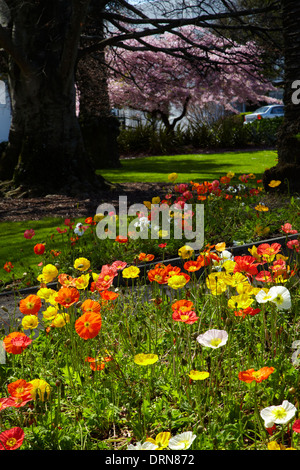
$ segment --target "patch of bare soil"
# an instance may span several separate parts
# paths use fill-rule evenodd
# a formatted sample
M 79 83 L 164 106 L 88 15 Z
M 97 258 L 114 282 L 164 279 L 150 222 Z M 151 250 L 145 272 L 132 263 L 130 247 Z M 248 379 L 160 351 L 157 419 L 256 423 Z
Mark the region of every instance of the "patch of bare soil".
M 17 221 L 38 220 L 47 217 L 78 218 L 92 216 L 96 214 L 97 208 L 101 203 L 111 203 L 118 211 L 119 199 L 120 196 L 127 196 L 127 202 L 128 206 L 136 203 L 142 203 L 146 200 L 151 200 L 155 195 L 163 196 L 169 184 L 161 183 L 125 183 L 119 184 L 113 189 L 102 191 L 98 191 L 92 194 L 83 193 L 81 197 L 66 196 L 62 195 L 50 194 L 43 197 L 30 198 L 14 197 L 4 197 L 0 198 L 0 221 Z

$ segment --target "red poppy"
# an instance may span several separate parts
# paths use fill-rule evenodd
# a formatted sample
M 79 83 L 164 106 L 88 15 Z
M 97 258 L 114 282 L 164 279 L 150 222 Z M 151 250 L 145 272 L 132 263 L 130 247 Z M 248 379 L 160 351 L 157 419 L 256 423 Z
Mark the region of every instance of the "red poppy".
M 5 270 L 9 273 L 14 267 L 10 261 L 9 261 L 5 263 L 3 269 Z
M 295 421 L 292 426 L 292 430 L 297 433 L 300 433 L 300 419 L 299 419 Z
M 244 309 L 240 309 L 239 311 L 235 311 L 235 316 L 242 316 L 244 319 L 247 315 L 254 316 L 260 312 L 261 310 L 259 308 L 255 309 L 252 307 L 248 307 Z
M 85 312 L 82 316 L 77 319 L 75 323 L 75 329 L 79 336 L 85 340 L 95 338 L 93 337 L 97 336 L 101 328 L 102 321 L 100 313 L 96 314 L 92 312 Z
M 259 263 L 257 263 L 255 258 L 252 256 L 246 255 L 242 255 L 244 256 L 235 256 L 234 260 L 235 262 L 234 272 L 240 272 L 245 274 L 251 276 L 258 274 L 258 270 L 257 267 Z
M 269 271 L 265 270 L 263 270 L 259 272 L 255 277 L 256 280 L 262 282 L 272 282 L 272 277 Z
M 74 287 L 62 287 L 58 292 L 57 296 L 55 298 L 56 302 L 65 307 L 68 308 L 70 307 L 79 300 L 80 295 L 78 290 Z
M 21 354 L 24 350 L 32 341 L 28 336 L 21 332 L 12 332 L 3 339 L 4 347 L 7 353 L 16 354 Z
M 27 229 L 26 231 L 25 229 L 24 236 L 27 239 L 32 239 L 35 234 L 34 230 L 32 229 Z
M 4 409 L 8 407 L 11 407 L 12 405 L 11 403 L 12 401 L 10 397 L 5 397 L 0 399 L 0 412 Z
M 85 223 L 89 225 L 96 225 L 96 223 L 93 218 L 94 217 L 88 217 L 85 219 Z
M 162 243 L 158 245 L 159 248 L 164 249 L 167 245 L 167 243 Z
M 199 318 L 194 311 L 191 310 L 189 311 L 175 310 L 172 315 L 173 320 L 175 321 L 182 322 L 188 324 L 192 324 L 196 322 Z
M 24 438 L 24 431 L 19 427 L 14 427 L 10 429 L 5 431 L 0 434 L 0 450 L 14 450 L 18 448 L 22 445 Z
M 75 222 L 70 222 L 72 221 L 68 218 L 67 217 L 64 221 L 64 225 L 66 225 L 70 228 L 72 228 L 72 227 L 74 223 Z
M 297 230 L 293 229 L 292 230 L 292 225 L 289 223 L 285 223 L 285 224 L 281 226 L 282 231 L 285 233 L 294 234 L 298 233 Z
M 29 395 L 24 395 L 23 397 L 13 396 L 8 397 L 7 400 L 8 400 L 7 405 L 12 407 L 19 408 L 25 406 L 28 402 L 33 400 L 32 396 L 28 394 Z
M 112 268 L 118 270 L 118 271 L 124 269 L 127 265 L 127 263 L 122 261 L 116 260 L 118 261 L 114 261 L 111 265 Z
M 45 244 L 39 243 L 34 246 L 34 253 L 38 255 L 42 255 L 45 251 Z
M 272 243 L 271 245 L 267 243 L 262 243 L 264 244 L 260 244 L 257 248 L 257 253 L 258 255 L 262 255 L 266 257 L 275 256 L 281 249 L 281 245 L 278 243 Z
M 56 228 L 56 229 L 58 233 L 63 234 L 67 232 L 67 228 L 63 229 L 62 229 L 59 227 Z
M 295 249 L 296 252 L 299 252 L 300 248 L 300 243 L 298 239 L 294 240 L 289 240 L 287 243 L 287 247 L 290 249 Z
M 34 294 L 30 294 L 25 298 L 20 300 L 19 307 L 20 311 L 25 315 L 37 315 L 42 305 L 41 298 L 38 296 Z

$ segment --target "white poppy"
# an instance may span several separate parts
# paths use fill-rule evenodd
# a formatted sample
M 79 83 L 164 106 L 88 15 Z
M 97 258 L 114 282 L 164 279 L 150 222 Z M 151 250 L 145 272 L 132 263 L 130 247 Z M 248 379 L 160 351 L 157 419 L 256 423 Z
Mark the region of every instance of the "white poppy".
M 293 365 L 295 366 L 299 366 L 300 364 L 300 349 L 296 349 L 292 355 L 291 360 Z
M 294 417 L 297 410 L 295 406 L 291 403 L 286 400 L 284 400 L 281 405 L 268 407 L 261 410 L 260 414 L 264 422 L 266 428 L 271 428 L 275 424 L 285 424 L 291 420 Z
M 269 291 L 269 295 L 272 296 L 271 302 L 275 303 L 277 305 L 278 309 L 290 309 L 291 307 L 291 298 L 289 290 L 286 287 L 282 286 L 272 286 Z
M 174 450 L 185 450 L 189 448 L 197 436 L 191 432 L 190 431 L 182 433 L 170 438 L 168 445 L 169 449 Z
M 128 445 L 127 450 L 155 450 L 159 447 L 157 445 L 147 441 L 142 444 L 139 440 L 135 445 L 132 444 Z
M 199 335 L 196 339 L 201 345 L 215 349 L 225 345 L 228 339 L 228 333 L 224 330 L 212 329 L 207 331 L 203 334 Z
M 218 268 L 222 266 L 224 262 L 228 261 L 229 260 L 234 260 L 234 255 L 233 257 L 232 253 L 227 250 L 223 250 L 219 255 L 218 253 L 219 261 L 213 259 L 212 261 L 213 263 L 214 268 Z
M 261 289 L 256 295 L 255 297 L 258 303 L 265 303 L 270 301 L 273 300 L 273 296 L 271 293 L 271 296 L 268 290 L 267 292 L 263 289 Z

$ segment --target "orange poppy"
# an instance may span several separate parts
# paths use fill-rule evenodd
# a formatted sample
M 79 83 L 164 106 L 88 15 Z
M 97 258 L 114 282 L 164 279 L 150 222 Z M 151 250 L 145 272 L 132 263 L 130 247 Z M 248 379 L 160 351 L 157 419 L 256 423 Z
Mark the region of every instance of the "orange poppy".
M 79 292 L 76 288 L 72 287 L 62 287 L 58 292 L 57 296 L 55 297 L 55 301 L 59 303 L 61 305 L 67 308 L 71 307 L 72 305 L 78 301 L 80 296 Z
M 100 308 L 101 308 L 99 303 L 91 299 L 87 299 L 82 303 L 81 308 L 81 309 L 83 312 L 87 312 L 100 313 Z
M 79 336 L 85 340 L 94 338 L 99 332 L 101 328 L 102 321 L 100 313 L 96 314 L 92 312 L 85 312 L 82 316 L 77 319 L 75 323 L 75 329 Z
M 9 393 L 11 397 L 22 399 L 26 399 L 30 397 L 31 399 L 31 390 L 33 389 L 33 385 L 25 380 L 23 379 L 19 379 L 7 385 L 8 393 Z
M 9 261 L 5 263 L 3 269 L 5 270 L 9 273 L 14 267 L 10 261 Z
M 106 301 L 111 300 L 115 300 L 119 295 L 118 293 L 107 290 L 100 292 L 100 297 L 101 295 L 102 300 Z
M 58 279 L 59 283 L 64 287 L 75 287 L 76 279 L 71 276 L 64 273 L 60 274 L 59 273 Z
M 169 277 L 174 276 L 172 275 L 177 275 L 182 274 L 181 272 L 181 268 L 177 266 L 173 266 L 169 264 L 165 267 L 165 271 Z
M 173 311 L 177 310 L 186 311 L 192 310 L 194 306 L 193 302 L 186 299 L 180 299 L 182 300 L 175 301 L 172 305 L 172 309 Z
M 189 272 L 193 272 L 197 271 L 202 267 L 202 263 L 199 261 L 195 261 L 191 260 L 184 263 L 184 269 L 188 271 Z
M 107 357 L 102 358 L 102 361 L 105 361 L 103 362 L 102 363 L 100 358 L 96 358 L 88 357 L 84 360 L 87 362 L 89 362 L 90 366 L 90 367 L 93 371 L 98 370 L 103 370 L 105 366 L 105 362 L 113 361 L 111 356 L 109 356 Z
M 127 237 L 123 237 L 119 235 L 118 235 L 115 240 L 116 241 L 120 243 L 126 243 L 128 242 L 128 238 Z
M 214 260 L 218 262 L 220 259 L 218 255 L 214 253 L 211 253 L 207 251 L 202 253 L 198 256 L 196 261 L 200 264 L 200 267 L 209 265 L 210 264 L 212 260 Z
M 154 255 L 152 254 L 140 253 L 138 256 L 139 261 L 143 261 L 148 262 L 153 260 L 154 259 Z
M 28 336 L 21 332 L 12 332 L 3 339 L 4 347 L 7 353 L 16 354 L 21 354 L 32 341 Z
M 84 360 L 87 362 L 89 362 L 91 370 L 95 371 L 102 370 L 104 369 L 105 365 L 106 364 L 102 362 L 98 360 L 100 359 L 88 357 Z
M 94 217 L 88 217 L 85 219 L 85 223 L 91 225 L 96 225 L 96 223 L 93 218 Z
M 42 255 L 45 251 L 45 244 L 39 243 L 34 246 L 34 253 L 38 255 Z
M 155 267 L 155 268 L 148 271 L 148 278 L 150 281 L 151 282 L 156 282 L 160 284 L 167 284 L 168 280 L 168 274 L 165 269 L 166 268 L 159 267 Z
M 243 381 L 247 383 L 250 383 L 254 381 L 258 383 L 268 378 L 270 374 L 274 372 L 275 369 L 272 367 L 268 367 L 266 366 L 256 371 L 252 368 L 245 371 L 239 372 L 238 377 L 241 381 Z
M 20 301 L 19 308 L 21 312 L 25 315 L 37 315 L 42 305 L 41 298 L 34 294 L 29 295 Z

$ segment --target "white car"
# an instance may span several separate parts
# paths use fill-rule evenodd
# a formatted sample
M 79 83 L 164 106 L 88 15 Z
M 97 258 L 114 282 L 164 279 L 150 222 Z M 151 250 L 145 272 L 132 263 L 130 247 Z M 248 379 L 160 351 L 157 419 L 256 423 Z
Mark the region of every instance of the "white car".
M 244 124 L 248 124 L 251 123 L 256 120 L 266 119 L 278 117 L 283 117 L 284 115 L 284 106 L 282 105 L 269 105 L 258 108 L 255 112 L 250 114 L 246 114 L 244 117 Z

